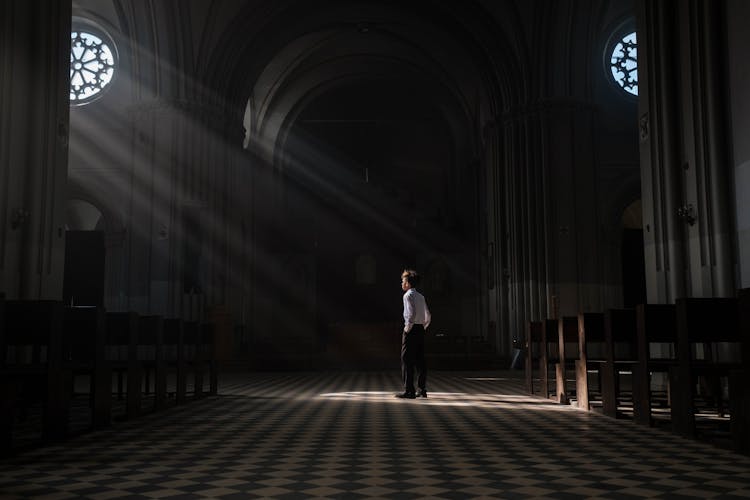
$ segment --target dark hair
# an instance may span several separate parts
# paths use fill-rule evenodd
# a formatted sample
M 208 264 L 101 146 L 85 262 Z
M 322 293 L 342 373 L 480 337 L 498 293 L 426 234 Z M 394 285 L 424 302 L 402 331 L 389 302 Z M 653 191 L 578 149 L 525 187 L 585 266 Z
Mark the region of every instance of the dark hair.
M 420 277 L 416 270 L 410 269 L 405 269 L 402 274 L 401 277 L 406 279 L 409 284 L 414 288 L 416 288 L 420 281 Z

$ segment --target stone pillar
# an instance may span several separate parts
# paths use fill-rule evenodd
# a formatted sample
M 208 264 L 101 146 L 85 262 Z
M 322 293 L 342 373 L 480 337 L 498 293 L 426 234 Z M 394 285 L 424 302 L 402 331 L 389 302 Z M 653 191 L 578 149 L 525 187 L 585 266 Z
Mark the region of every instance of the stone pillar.
M 130 196 L 126 218 L 127 278 L 127 309 L 140 312 L 174 316 L 177 309 L 169 294 L 170 285 L 174 287 L 176 253 L 173 248 L 179 241 L 180 214 L 177 210 L 176 194 L 178 189 L 176 174 L 182 166 L 175 154 L 178 149 L 173 140 L 179 135 L 175 109 L 167 102 L 154 101 L 138 103 L 130 109 L 133 141 L 132 154 L 130 162 L 131 176 Z
M 738 286 L 742 288 L 750 288 L 750 143 L 747 139 L 750 135 L 750 74 L 747 70 L 747 62 L 750 58 L 750 30 L 747 29 L 746 20 L 750 18 L 750 3 L 745 0 L 727 0 L 726 20 L 729 46 L 727 63 L 730 94 L 729 110 L 732 116 L 731 120 L 735 189 L 734 195 L 737 230 L 738 264 Z
M 509 318 L 507 322 L 511 332 L 510 337 L 521 338 L 526 321 L 546 316 L 548 296 L 547 284 L 550 261 L 548 257 L 548 218 L 546 213 L 547 179 L 541 153 L 543 147 L 541 116 L 537 109 L 519 109 L 501 117 L 500 144 L 500 164 L 503 171 L 503 191 L 496 194 L 502 204 L 501 209 L 505 229 L 502 234 L 500 255 L 503 261 L 501 275 L 506 286 Z
M 71 14 L 71 1 L 23 0 L 6 0 L 0 4 L 0 109 L 4 110 L 0 116 L 0 290 L 10 298 L 35 299 L 61 299 L 64 261 L 64 238 L 69 118 L 69 77 Z
M 249 169 L 250 194 L 244 205 L 247 229 L 249 251 L 247 257 L 248 303 L 246 307 L 246 321 L 249 343 L 269 343 L 278 329 L 274 322 L 274 309 L 278 301 L 277 293 L 278 289 L 274 280 L 273 270 L 275 241 L 278 228 L 279 198 L 279 178 L 275 171 L 271 160 L 265 152 L 261 141 L 252 134 L 245 145 L 246 151 L 245 168 Z
M 247 151 L 242 148 L 241 137 L 235 122 L 231 121 L 224 129 L 223 137 L 228 144 L 223 145 L 228 162 L 226 180 L 227 192 L 224 198 L 227 225 L 226 236 L 226 258 L 223 269 L 225 286 L 224 301 L 231 317 L 235 342 L 232 357 L 236 359 L 247 357 L 249 350 L 249 324 L 252 319 L 252 294 L 253 290 L 252 267 L 254 253 L 252 232 L 253 226 L 252 194 L 253 190 L 253 164 Z
M 595 311 L 611 304 L 604 304 L 605 289 L 608 285 L 600 274 L 598 211 L 596 189 L 595 160 L 593 156 L 593 107 L 585 102 L 559 99 L 515 110 L 502 117 L 501 145 L 504 191 L 494 196 L 504 198 L 506 247 L 500 250 L 508 276 L 507 293 L 509 328 L 521 338 L 526 321 L 553 317 L 557 311 L 563 315 L 571 315 L 581 311 Z
M 491 327 L 488 331 L 488 340 L 493 343 L 497 354 L 509 356 L 514 332 L 519 333 L 511 329 L 508 302 L 508 280 L 509 272 L 507 258 L 508 251 L 507 246 L 508 239 L 505 197 L 505 178 L 502 171 L 501 154 L 501 136 L 495 121 L 486 126 L 484 133 L 483 157 L 486 173 L 487 250 L 487 282 L 489 314 L 489 323 Z
M 594 107 L 586 101 L 560 99 L 545 103 L 543 119 L 542 160 L 545 165 L 548 198 L 544 202 L 549 228 L 548 255 L 553 261 L 548 278 L 550 293 L 558 298 L 561 315 L 574 315 L 580 312 L 600 311 L 604 308 L 603 298 L 608 284 L 600 272 L 601 244 L 597 183 L 597 167 L 594 156 Z
M 228 173 L 235 158 L 232 152 L 232 142 L 211 126 L 206 107 L 173 100 L 155 100 L 140 103 L 130 108 L 135 146 L 131 164 L 133 178 L 128 227 L 129 249 L 129 309 L 194 319 L 202 318 L 204 304 L 224 304 L 227 289 L 227 266 L 235 232 L 229 212 L 230 186 Z M 237 152 L 240 148 L 238 139 L 234 141 Z
M 670 0 L 655 2 L 639 0 L 637 4 L 638 24 L 639 115 L 644 233 L 647 273 L 647 293 L 649 302 L 673 302 L 678 297 L 729 296 L 734 294 L 731 195 L 731 177 L 726 138 L 723 72 L 723 32 L 721 21 L 722 2 Z

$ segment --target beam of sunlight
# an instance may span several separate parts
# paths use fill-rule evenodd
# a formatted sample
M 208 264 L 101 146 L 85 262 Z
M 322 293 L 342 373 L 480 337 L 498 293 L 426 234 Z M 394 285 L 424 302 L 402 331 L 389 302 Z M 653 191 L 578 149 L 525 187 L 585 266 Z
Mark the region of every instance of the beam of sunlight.
M 532 396 L 505 394 L 450 392 L 429 392 L 429 397 L 406 401 L 395 397 L 395 392 L 383 391 L 341 391 L 343 392 L 323 393 L 318 395 L 313 399 L 320 400 L 379 403 L 412 404 L 428 406 L 469 407 L 488 409 L 525 410 L 531 409 L 545 411 L 567 411 L 576 409 L 566 405 L 560 405 L 553 401 L 540 399 Z
M 71 144 L 70 179 L 100 202 L 109 231 L 127 230 L 129 243 L 125 243 L 123 258 L 127 267 L 133 245 L 178 256 L 185 246 L 203 245 L 204 255 L 224 254 L 224 264 L 247 259 L 246 273 L 230 272 L 223 277 L 226 286 L 253 294 L 253 283 L 274 283 L 279 256 L 259 243 L 267 215 L 261 213 L 242 213 L 229 218 L 226 214 L 238 206 L 243 195 L 231 179 L 242 169 L 257 169 L 276 186 L 301 190 L 317 201 L 333 199 L 338 212 L 365 228 L 377 228 L 425 252 L 434 251 L 415 236 L 412 228 L 382 210 L 385 197 L 364 200 L 346 185 L 353 161 L 343 153 L 303 135 L 303 130 L 293 124 L 283 156 L 295 174 L 278 177 L 271 165 L 260 165 L 242 150 L 242 139 L 228 137 L 203 116 L 201 103 L 213 103 L 219 107 L 244 106 L 244 102 L 233 104 L 219 98 L 215 92 L 176 68 L 163 63 L 164 71 L 189 82 L 196 101 L 196 111 L 164 102 L 157 97 L 133 100 L 132 108 L 125 108 L 109 94 L 95 103 L 72 110 L 75 139 Z M 198 202 L 203 219 L 195 228 L 186 228 L 183 211 Z M 336 309 L 336 299 L 319 292 L 315 299 L 319 309 Z M 308 318 L 290 317 L 286 319 L 292 329 L 309 329 Z M 164 245 L 154 245 L 157 228 L 166 225 L 169 241 Z M 463 266 L 447 261 L 455 275 L 474 282 Z M 431 238 L 443 239 L 453 236 L 435 224 L 430 227 Z M 261 151 L 273 151 L 275 143 L 256 138 L 253 147 Z M 134 87 L 139 95 L 143 87 L 123 71 L 117 78 L 129 78 L 122 88 Z M 102 126 L 102 117 L 121 117 L 120 127 Z M 170 270 L 170 279 L 176 287 L 182 278 L 173 275 L 182 269 Z M 147 48 L 135 47 L 135 51 L 154 57 Z M 255 195 L 258 187 L 251 184 L 243 187 Z M 211 279 L 205 278 L 206 294 L 211 288 Z M 125 293 L 130 298 L 127 276 L 124 281 Z M 216 175 L 215 164 L 227 170 Z M 179 303 L 174 306 L 177 314 L 181 307 Z M 238 128 L 243 119 L 238 113 Z M 203 233 L 199 239 L 194 231 Z

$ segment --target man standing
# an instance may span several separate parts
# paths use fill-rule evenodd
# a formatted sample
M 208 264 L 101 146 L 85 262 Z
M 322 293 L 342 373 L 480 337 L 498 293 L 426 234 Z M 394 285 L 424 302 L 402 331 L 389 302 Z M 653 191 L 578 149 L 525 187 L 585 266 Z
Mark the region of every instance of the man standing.
M 402 336 L 401 363 L 402 377 L 405 391 L 395 397 L 413 399 L 418 396 L 427 398 L 426 383 L 426 371 L 424 347 L 425 337 L 425 331 L 429 326 L 431 318 L 424 296 L 417 291 L 419 276 L 416 271 L 408 269 L 402 273 L 403 304 L 404 326 Z M 418 372 L 418 379 L 417 383 L 419 390 L 418 395 L 415 391 L 413 375 L 415 365 Z

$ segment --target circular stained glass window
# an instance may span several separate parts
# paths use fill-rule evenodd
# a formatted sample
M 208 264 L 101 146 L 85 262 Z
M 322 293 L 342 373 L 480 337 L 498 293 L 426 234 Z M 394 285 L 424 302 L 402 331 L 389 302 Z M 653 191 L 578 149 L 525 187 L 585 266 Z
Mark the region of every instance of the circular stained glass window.
M 98 36 L 88 32 L 79 30 L 71 32 L 70 81 L 70 98 L 71 104 L 84 104 L 100 96 L 101 91 L 112 81 L 115 68 L 115 58 L 112 48 Z
M 624 90 L 633 95 L 638 96 L 637 46 L 636 41 L 636 32 L 631 32 L 625 36 L 618 42 L 614 46 L 611 56 L 611 70 L 613 78 Z

